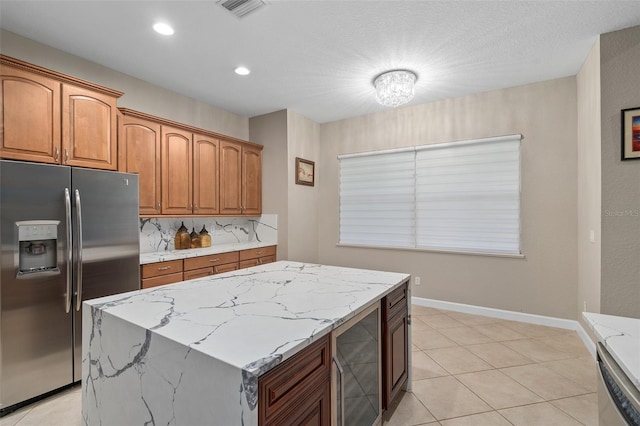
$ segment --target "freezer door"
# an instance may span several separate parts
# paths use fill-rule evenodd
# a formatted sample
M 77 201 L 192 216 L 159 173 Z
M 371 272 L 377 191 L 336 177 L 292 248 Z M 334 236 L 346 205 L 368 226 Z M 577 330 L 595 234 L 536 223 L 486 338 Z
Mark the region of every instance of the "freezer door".
M 73 169 L 72 174 L 72 187 L 75 251 L 74 273 L 75 287 L 75 297 L 73 303 L 73 309 L 75 313 L 74 328 L 74 381 L 81 381 L 82 324 L 81 301 L 128 291 L 140 289 L 139 242 L 138 175 L 86 169 Z
M 70 173 L 67 167 L 7 161 L 1 160 L 0 165 L 0 240 L 1 244 L 0 279 L 0 409 L 6 412 L 9 407 L 71 383 L 73 379 L 72 362 L 72 314 L 65 311 L 69 301 L 67 289 L 68 232 L 65 207 L 65 188 L 70 189 Z M 48 258 L 55 256 L 57 267 L 39 271 L 35 268 L 31 273 L 19 274 L 18 265 L 20 261 L 18 228 L 16 221 L 49 221 L 57 224 L 56 239 L 47 237 L 47 242 L 34 242 L 27 254 L 31 265 L 37 264 L 39 257 Z

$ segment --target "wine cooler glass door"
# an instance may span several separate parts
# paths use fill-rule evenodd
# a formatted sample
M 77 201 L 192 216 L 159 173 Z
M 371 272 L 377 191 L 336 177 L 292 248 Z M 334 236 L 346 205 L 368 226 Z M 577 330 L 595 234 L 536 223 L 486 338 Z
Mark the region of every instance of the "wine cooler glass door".
M 333 408 L 333 424 L 337 426 L 369 426 L 381 423 L 381 323 L 379 302 L 336 329 L 333 334 L 333 361 L 334 365 L 333 374 L 334 403 Z

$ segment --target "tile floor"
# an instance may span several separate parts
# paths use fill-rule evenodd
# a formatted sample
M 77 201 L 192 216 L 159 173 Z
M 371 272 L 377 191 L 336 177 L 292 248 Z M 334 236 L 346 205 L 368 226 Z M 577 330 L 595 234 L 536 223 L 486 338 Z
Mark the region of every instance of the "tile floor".
M 403 393 L 385 415 L 385 425 L 500 426 L 598 425 L 596 386 L 597 382 L 596 363 L 575 331 L 566 330 L 412 305 L 412 336 L 413 342 L 412 353 L 413 393 Z
M 403 393 L 386 414 L 384 420 L 386 425 L 410 426 L 414 425 L 469 426 L 506 426 L 597 425 L 596 369 L 595 362 L 575 332 L 566 330 L 435 309 L 413 305 L 412 346 L 413 393 Z M 57 395 L 22 409 L 0 419 L 0 426 L 71 426 L 80 425 L 81 389 L 77 386 Z

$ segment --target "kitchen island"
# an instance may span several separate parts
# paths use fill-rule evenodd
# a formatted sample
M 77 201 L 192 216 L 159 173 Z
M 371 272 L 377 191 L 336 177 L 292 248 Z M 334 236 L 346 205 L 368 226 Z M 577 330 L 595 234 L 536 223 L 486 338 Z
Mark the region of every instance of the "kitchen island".
M 327 335 L 340 325 L 359 314 L 408 282 L 410 275 L 404 274 L 289 262 L 278 262 L 270 264 L 180 283 L 107 297 L 85 302 L 83 322 L 83 419 L 85 424 L 164 424 L 187 425 L 209 424 L 250 426 L 258 424 L 258 378 Z

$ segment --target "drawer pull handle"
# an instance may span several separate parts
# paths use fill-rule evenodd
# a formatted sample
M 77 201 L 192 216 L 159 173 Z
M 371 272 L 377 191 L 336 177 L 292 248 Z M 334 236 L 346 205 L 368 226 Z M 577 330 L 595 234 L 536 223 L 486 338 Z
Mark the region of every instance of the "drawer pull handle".
M 159 271 L 163 271 L 171 269 L 171 266 L 166 266 L 164 267 L 158 267 L 157 270 Z
M 258 255 L 262 254 L 262 252 L 260 251 L 256 251 L 257 256 Z
M 214 258 L 216 259 L 210 259 L 209 262 L 217 262 L 221 259 L 218 258 Z

